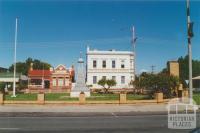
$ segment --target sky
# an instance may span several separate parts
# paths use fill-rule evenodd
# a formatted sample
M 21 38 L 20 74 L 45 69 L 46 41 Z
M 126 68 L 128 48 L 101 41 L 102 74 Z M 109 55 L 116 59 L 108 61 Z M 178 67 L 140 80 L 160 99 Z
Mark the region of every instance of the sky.
M 47 0 L 0 0 L 0 67 L 8 67 L 13 63 L 14 49 L 15 18 L 18 17 L 17 61 L 23 61 L 30 57 L 42 60 L 51 63 L 54 67 L 60 64 L 64 64 L 69 68 L 72 64 L 76 64 L 80 51 L 85 55 L 87 46 L 90 46 L 92 49 L 107 50 L 111 49 L 132 51 L 131 38 L 132 37 L 131 28 L 134 25 L 137 38 L 136 47 L 136 69 L 137 73 L 144 71 L 151 71 L 151 67 L 152 65 L 156 66 L 154 71 L 159 71 L 166 67 L 166 62 L 169 60 L 176 60 L 178 57 L 187 55 L 187 28 L 186 5 L 186 1 L 182 0 L 178 1 L 166 1 L 162 0 L 158 1 L 154 0 L 134 1 L 108 1 L 91 1 Z M 200 1 L 191 1 L 191 19 L 194 23 L 194 36 L 192 39 L 193 58 L 200 60 Z

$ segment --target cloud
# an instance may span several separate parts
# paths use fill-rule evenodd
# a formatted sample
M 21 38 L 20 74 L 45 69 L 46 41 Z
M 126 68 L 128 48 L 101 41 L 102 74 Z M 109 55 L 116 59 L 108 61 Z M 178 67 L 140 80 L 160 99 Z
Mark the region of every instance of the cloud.
M 146 69 L 142 69 L 141 68 L 140 73 L 146 72 L 150 71 Z

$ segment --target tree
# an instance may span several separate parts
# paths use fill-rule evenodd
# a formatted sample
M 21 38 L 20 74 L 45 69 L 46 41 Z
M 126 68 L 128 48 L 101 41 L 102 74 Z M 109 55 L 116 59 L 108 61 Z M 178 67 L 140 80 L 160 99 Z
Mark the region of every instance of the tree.
M 146 73 L 141 75 L 140 74 L 140 79 L 139 83 L 141 88 L 148 90 L 150 96 L 153 97 L 154 93 L 159 92 L 163 92 L 164 96 L 164 97 L 168 98 L 174 96 L 172 95 L 175 90 L 179 84 L 179 78 L 174 76 L 170 76 L 169 74 L 164 73 L 154 74 L 150 74 Z
M 5 93 L 5 90 L 4 90 L 6 83 L 2 82 L 0 82 L 0 91 L 1 93 Z
M 133 93 L 140 92 L 137 90 L 142 89 L 140 85 L 140 77 L 136 76 L 135 79 L 136 80 L 131 80 L 129 84 L 129 85 L 133 87 Z
M 108 93 L 108 91 L 111 87 L 116 85 L 116 81 L 112 79 L 106 79 L 102 78 L 102 79 L 98 81 L 98 84 L 103 87 L 105 93 Z
M 41 69 L 48 70 L 51 66 L 51 65 L 45 62 L 43 62 L 39 60 L 35 59 L 33 60 L 32 58 L 28 58 L 25 62 L 17 62 L 16 65 L 16 72 L 19 73 L 23 74 L 24 75 L 28 75 L 28 72 L 30 68 L 30 64 L 33 63 L 33 69 L 39 69 L 43 70 Z M 13 72 L 14 65 L 13 64 L 9 67 L 9 71 L 12 72 Z
M 183 87 L 187 87 L 187 83 L 186 85 L 185 80 L 188 80 L 189 78 L 189 70 L 188 59 L 188 55 L 184 56 L 186 57 L 181 57 L 178 59 L 180 71 L 180 79 L 181 83 L 185 86 Z M 192 66 L 193 64 L 192 69 L 192 73 L 193 77 L 198 76 L 200 75 L 200 61 L 198 60 L 192 60 Z
M 0 72 L 7 72 L 8 70 L 8 69 L 0 67 Z

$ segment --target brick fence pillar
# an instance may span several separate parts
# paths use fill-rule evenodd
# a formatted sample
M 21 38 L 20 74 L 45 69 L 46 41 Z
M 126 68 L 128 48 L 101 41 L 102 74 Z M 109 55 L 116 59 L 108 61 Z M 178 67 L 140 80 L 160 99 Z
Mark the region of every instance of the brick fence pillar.
M 38 104 L 44 104 L 45 98 L 45 94 L 43 93 L 39 93 L 37 96 L 37 100 Z
M 126 103 L 127 97 L 126 99 L 126 94 L 120 94 L 120 104 L 122 104 Z
M 79 102 L 80 104 L 84 104 L 86 100 L 85 95 L 84 93 L 80 93 L 79 98 Z
M 184 90 L 183 93 L 183 97 L 188 97 L 189 95 L 189 94 L 188 90 Z
M 0 93 L 0 105 L 4 103 L 4 94 Z
M 155 96 L 157 103 L 159 103 L 163 102 L 163 93 L 156 93 Z

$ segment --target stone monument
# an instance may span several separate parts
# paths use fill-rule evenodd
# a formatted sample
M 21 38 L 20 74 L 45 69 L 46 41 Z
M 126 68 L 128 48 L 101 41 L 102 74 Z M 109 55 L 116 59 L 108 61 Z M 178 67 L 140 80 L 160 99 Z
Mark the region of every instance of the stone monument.
M 81 55 L 80 53 L 80 57 L 78 61 L 77 75 L 77 79 L 75 84 L 73 87 L 72 85 L 72 89 L 70 93 L 70 97 L 79 97 L 80 93 L 83 92 L 84 92 L 85 96 L 88 97 L 90 96 L 90 89 L 86 86 L 85 81 L 85 70 L 83 58 L 82 59 Z

